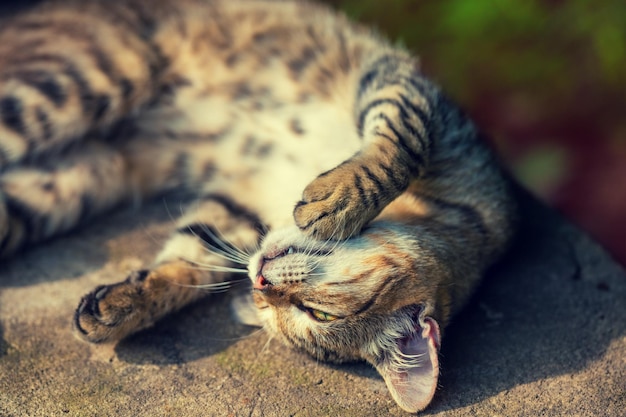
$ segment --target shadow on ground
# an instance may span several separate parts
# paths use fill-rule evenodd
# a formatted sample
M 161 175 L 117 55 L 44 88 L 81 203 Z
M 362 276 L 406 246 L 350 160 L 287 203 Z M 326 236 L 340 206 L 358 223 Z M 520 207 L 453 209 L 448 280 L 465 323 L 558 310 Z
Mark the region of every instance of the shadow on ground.
M 526 196 L 523 200 L 523 221 L 519 238 L 508 256 L 492 270 L 471 304 L 449 327 L 442 352 L 443 375 L 440 392 L 432 411 L 447 410 L 474 404 L 521 386 L 546 381 L 559 376 L 573 376 L 562 380 L 575 385 L 574 375 L 597 366 L 616 342 L 620 352 L 611 360 L 618 370 L 617 381 L 623 385 L 611 387 L 611 380 L 602 375 L 595 375 L 595 382 L 614 392 L 623 404 L 626 378 L 624 339 L 626 335 L 626 274 L 599 247 L 553 212 Z M 588 400 L 592 401 L 588 383 L 577 388 L 582 395 L 588 389 Z M 552 394 L 540 392 L 540 399 Z

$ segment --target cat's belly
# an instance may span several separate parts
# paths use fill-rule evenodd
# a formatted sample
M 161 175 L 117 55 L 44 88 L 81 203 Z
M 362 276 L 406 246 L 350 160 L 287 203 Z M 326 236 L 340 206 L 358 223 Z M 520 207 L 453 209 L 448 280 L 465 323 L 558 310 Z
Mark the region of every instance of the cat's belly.
M 234 200 L 256 212 L 265 223 L 274 228 L 293 224 L 292 212 L 295 204 L 301 199 L 302 192 L 306 185 L 321 173 L 331 169 L 350 157 L 360 148 L 360 142 L 350 110 L 332 103 L 312 100 L 296 105 L 292 104 L 255 109 L 244 106 L 234 106 L 217 97 L 202 102 L 202 122 L 194 121 L 197 130 L 199 123 L 202 131 L 219 132 L 220 136 L 214 142 L 208 141 L 202 151 L 198 150 L 194 157 L 210 159 L 214 162 L 215 174 L 203 186 L 205 193 L 217 192 L 232 196 Z
M 192 186 L 200 185 L 205 193 L 216 192 L 226 194 L 255 212 L 272 228 L 293 224 L 292 212 L 295 204 L 300 200 L 304 187 L 321 173 L 331 169 L 350 157 L 362 146 L 357 133 L 353 112 L 353 96 L 350 92 L 357 81 L 346 75 L 325 98 L 321 98 L 305 85 L 298 84 L 289 74 L 285 66 L 276 64 L 250 77 L 242 79 L 233 73 L 212 68 L 215 77 L 209 80 L 198 78 L 194 83 L 210 83 L 201 88 L 184 90 L 177 94 L 172 105 L 158 113 L 144 116 L 142 126 L 147 131 L 157 129 L 156 133 L 176 136 L 177 145 L 181 150 L 181 141 L 188 140 L 189 145 L 182 145 L 186 151 L 185 165 L 197 167 L 196 171 L 200 172 Z M 210 172 L 210 176 L 202 177 L 202 170 Z

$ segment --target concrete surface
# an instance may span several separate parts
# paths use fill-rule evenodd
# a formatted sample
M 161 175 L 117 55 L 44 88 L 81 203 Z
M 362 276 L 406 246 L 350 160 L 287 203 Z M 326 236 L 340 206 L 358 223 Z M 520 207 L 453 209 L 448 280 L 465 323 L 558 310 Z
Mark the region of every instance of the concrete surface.
M 70 317 L 81 296 L 99 283 L 114 282 L 149 260 L 166 237 L 171 223 L 165 205 L 161 201 L 136 212 L 122 211 L 92 224 L 80 231 L 31 250 L 0 266 L 0 416 L 405 416 L 391 399 L 381 378 L 368 365 L 327 366 L 292 351 L 261 333 L 232 322 L 228 315 L 227 295 L 214 295 L 116 346 L 91 346 L 77 341 L 70 332 Z M 440 386 L 433 403 L 423 414 L 435 416 L 626 416 L 626 274 L 594 242 L 544 207 L 529 201 L 524 209 L 525 224 L 519 242 L 505 261 L 493 270 L 472 303 L 444 335 Z

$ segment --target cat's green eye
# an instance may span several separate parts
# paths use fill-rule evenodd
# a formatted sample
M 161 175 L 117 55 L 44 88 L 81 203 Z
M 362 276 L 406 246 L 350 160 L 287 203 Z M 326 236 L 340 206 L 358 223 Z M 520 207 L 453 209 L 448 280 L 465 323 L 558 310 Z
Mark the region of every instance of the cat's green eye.
M 317 320 L 321 322 L 328 322 L 333 321 L 338 319 L 339 317 L 333 315 L 322 311 L 310 308 L 308 310 L 313 317 Z

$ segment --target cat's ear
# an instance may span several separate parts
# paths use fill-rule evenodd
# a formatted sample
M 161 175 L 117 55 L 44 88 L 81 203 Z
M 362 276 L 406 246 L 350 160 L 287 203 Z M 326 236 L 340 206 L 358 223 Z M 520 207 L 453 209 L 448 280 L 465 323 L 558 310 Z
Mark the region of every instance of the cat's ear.
M 439 327 L 436 321 L 429 317 L 422 317 L 416 325 L 416 331 L 395 339 L 394 345 L 389 347 L 382 360 L 374 365 L 385 381 L 390 393 L 399 406 L 406 411 L 415 412 L 422 410 L 430 403 L 434 395 L 439 375 L 438 352 L 440 345 L 440 334 Z

